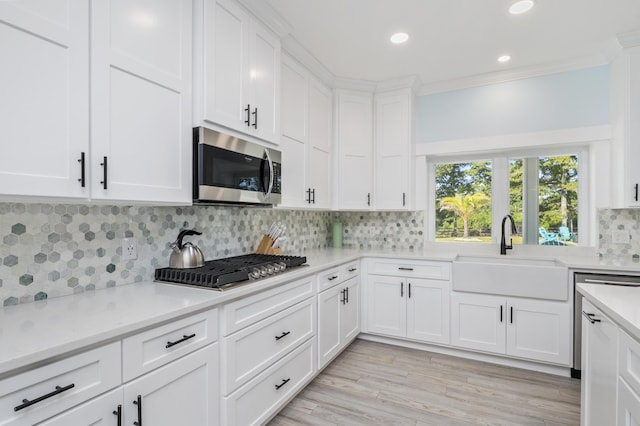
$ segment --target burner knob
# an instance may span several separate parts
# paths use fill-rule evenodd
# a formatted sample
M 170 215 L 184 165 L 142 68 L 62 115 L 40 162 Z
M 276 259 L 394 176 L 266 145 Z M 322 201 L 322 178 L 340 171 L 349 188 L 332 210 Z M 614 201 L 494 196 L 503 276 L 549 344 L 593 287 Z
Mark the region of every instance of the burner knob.
M 274 273 L 279 273 L 283 271 L 283 269 L 281 265 L 281 263 L 274 263 L 273 265 Z
M 267 267 L 264 266 L 260 268 L 260 276 L 263 277 L 267 276 L 269 273 Z
M 287 266 L 286 263 L 282 262 L 279 262 L 280 268 L 281 266 L 281 271 L 282 271 L 286 270 Z
M 249 279 L 256 279 L 260 278 L 261 274 L 260 270 L 257 268 L 253 268 L 249 273 L 248 275 Z
M 266 266 L 268 275 L 271 275 L 278 271 L 276 269 L 274 264 L 269 264 L 267 265 Z

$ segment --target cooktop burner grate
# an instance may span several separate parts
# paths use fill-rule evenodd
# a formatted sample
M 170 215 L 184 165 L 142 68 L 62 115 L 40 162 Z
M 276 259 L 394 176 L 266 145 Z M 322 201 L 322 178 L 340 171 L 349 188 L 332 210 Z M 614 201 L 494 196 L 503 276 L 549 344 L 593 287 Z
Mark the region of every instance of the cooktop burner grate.
M 280 263 L 284 263 L 287 269 L 293 267 L 303 265 L 306 261 L 306 257 L 293 256 L 254 254 L 244 255 L 208 261 L 206 261 L 204 266 L 197 268 L 184 269 L 176 268 L 166 268 L 156 269 L 154 278 L 158 281 L 164 281 L 220 289 L 230 284 L 245 281 L 250 279 L 250 273 L 256 268 L 267 267 L 274 264 Z

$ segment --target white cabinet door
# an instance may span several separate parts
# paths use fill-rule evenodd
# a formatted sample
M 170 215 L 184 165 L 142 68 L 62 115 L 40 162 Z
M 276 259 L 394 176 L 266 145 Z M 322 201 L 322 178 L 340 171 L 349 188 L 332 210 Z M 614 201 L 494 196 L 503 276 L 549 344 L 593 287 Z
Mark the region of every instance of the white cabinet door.
M 474 294 L 453 293 L 451 297 L 451 345 L 489 352 L 504 354 L 506 346 L 505 319 L 506 299 L 502 297 Z
M 129 383 L 124 386 L 124 424 L 130 425 L 138 423 L 157 426 L 194 425 L 214 425 L 219 423 L 219 359 L 218 344 L 215 343 L 145 375 L 140 378 Z
M 450 281 L 408 278 L 407 307 L 407 338 L 436 343 L 449 344 Z
M 71 409 L 42 423 L 38 423 L 38 426 L 61 426 L 78 425 L 105 426 L 120 425 L 124 414 L 122 406 L 123 398 L 123 391 L 121 387 L 81 405 Z
M 640 398 L 621 377 L 618 380 L 617 422 L 617 426 L 636 426 L 640 425 Z
M 99 199 L 187 203 L 191 202 L 191 119 L 192 3 L 188 0 L 116 0 L 108 2 L 95 2 L 92 7 L 92 198 Z
M 618 371 L 617 366 L 618 332 L 617 327 L 612 321 L 585 299 L 583 299 L 582 338 L 581 422 L 582 426 L 591 426 L 615 424 L 616 412 L 616 392 Z
M 571 328 L 571 304 L 565 303 L 526 299 L 508 299 L 507 308 L 507 341 L 506 354 L 509 355 L 569 366 L 570 362 Z
M 248 76 L 245 71 L 248 66 L 248 50 L 249 18 L 245 11 L 233 1 L 225 0 L 206 0 L 205 5 L 204 42 L 204 78 L 205 94 L 204 101 L 204 119 L 234 129 L 248 129 L 248 120 L 245 101 L 248 84 Z
M 355 277 L 346 281 L 341 287 L 345 289 L 345 293 L 341 296 L 343 301 L 341 315 L 341 333 L 342 347 L 343 347 L 360 333 L 360 277 Z
M 250 85 L 249 90 L 250 97 L 246 102 L 251 105 L 251 120 L 250 131 L 257 137 L 278 144 L 280 140 L 280 116 L 279 112 L 280 102 L 280 42 L 278 38 L 255 21 L 252 21 L 249 36 L 249 68 L 248 72 Z
M 331 152 L 332 130 L 332 92 L 314 78 L 309 78 L 309 137 L 307 153 L 308 187 L 312 189 L 312 207 L 325 209 L 331 207 Z
M 367 285 L 367 324 L 369 332 L 402 337 L 406 336 L 407 321 L 406 318 L 405 284 L 403 278 L 373 275 L 369 275 Z
M 370 93 L 339 90 L 336 93 L 336 145 L 338 168 L 335 189 L 337 196 L 337 208 L 341 210 L 370 210 L 372 203 L 372 181 L 373 177 L 372 168 L 373 148 L 372 127 L 373 123 L 372 97 Z
M 413 96 L 410 88 L 397 91 L 375 95 L 375 190 L 374 205 L 376 210 L 408 210 L 412 206 L 414 195 L 412 189 L 414 175 L 413 171 L 412 140 L 412 103 Z
M 318 351 L 319 355 L 318 362 L 318 366 L 322 368 L 340 351 L 341 343 L 342 320 L 341 319 L 343 286 L 337 285 L 319 294 L 318 299 Z
M 59 0 L 44 1 L 34 0 L 0 2 L 0 55 L 2 62 L 0 69 L 0 138 L 4 147 L 0 156 L 0 194 L 59 197 L 88 197 L 89 135 L 89 6 L 87 1 Z M 82 176 L 81 159 L 85 154 L 85 187 L 80 180 Z

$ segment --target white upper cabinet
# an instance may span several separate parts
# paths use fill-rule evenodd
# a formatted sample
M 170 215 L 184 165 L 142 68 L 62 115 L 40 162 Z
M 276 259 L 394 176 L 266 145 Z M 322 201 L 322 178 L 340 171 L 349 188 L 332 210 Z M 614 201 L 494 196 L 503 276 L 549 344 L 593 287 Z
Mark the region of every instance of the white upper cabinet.
M 282 133 L 281 148 L 283 155 L 283 172 L 285 184 L 283 188 L 283 206 L 290 207 L 321 208 L 331 208 L 330 185 L 331 180 L 330 165 L 332 126 L 332 93 L 305 69 L 287 56 L 283 55 L 281 74 L 282 81 L 281 110 L 281 125 Z
M 415 204 L 413 188 L 414 184 L 413 123 L 414 98 L 411 89 L 403 89 L 396 91 L 376 94 L 374 102 L 375 113 L 375 166 L 374 170 L 375 186 L 374 206 L 376 210 L 411 210 Z
M 335 94 L 336 138 L 335 148 L 336 152 L 337 172 L 335 188 L 335 206 L 340 210 L 370 210 L 372 205 L 373 179 L 373 97 L 372 93 L 347 90 L 336 90 Z
M 126 200 L 189 203 L 191 199 L 191 159 L 192 9 L 190 0 L 114 0 L 107 2 L 94 2 L 92 8 L 92 126 L 91 187 L 93 199 Z
M 611 164 L 613 205 L 617 207 L 640 207 L 640 169 L 637 165 L 637 160 L 640 156 L 640 122 L 637 118 L 640 113 L 640 46 L 623 50 L 610 66 L 610 76 L 611 80 L 610 89 L 611 102 L 610 109 L 612 121 L 613 144 Z
M 204 96 L 201 100 L 197 97 L 201 94 L 196 93 L 196 110 L 202 112 L 194 120 L 196 124 L 214 124 L 278 144 L 280 135 L 279 108 L 280 86 L 280 40 L 256 20 L 243 8 L 233 0 L 204 0 L 204 25 L 196 25 L 198 41 L 202 46 L 203 61 L 201 70 L 195 70 L 202 80 L 196 83 L 196 92 L 201 85 Z
M 59 0 L 42 1 L 24 0 L 0 3 L 0 55 L 2 62 L 0 69 L 0 138 L 3 148 L 0 157 L 0 195 L 10 195 L 87 198 L 88 194 L 88 174 L 82 187 L 82 155 L 88 163 L 89 132 L 89 3 L 85 1 Z

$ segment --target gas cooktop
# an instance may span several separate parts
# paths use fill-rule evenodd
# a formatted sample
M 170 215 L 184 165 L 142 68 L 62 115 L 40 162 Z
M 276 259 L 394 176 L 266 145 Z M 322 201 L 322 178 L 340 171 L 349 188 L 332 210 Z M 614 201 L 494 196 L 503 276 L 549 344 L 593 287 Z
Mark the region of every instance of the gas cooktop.
M 220 290 L 224 290 L 247 281 L 271 276 L 280 273 L 285 272 L 291 268 L 302 265 L 306 263 L 306 257 L 277 255 L 249 254 L 244 255 L 208 261 L 202 267 L 185 269 L 175 268 L 163 268 L 155 270 L 155 280 L 160 281 L 205 287 Z

